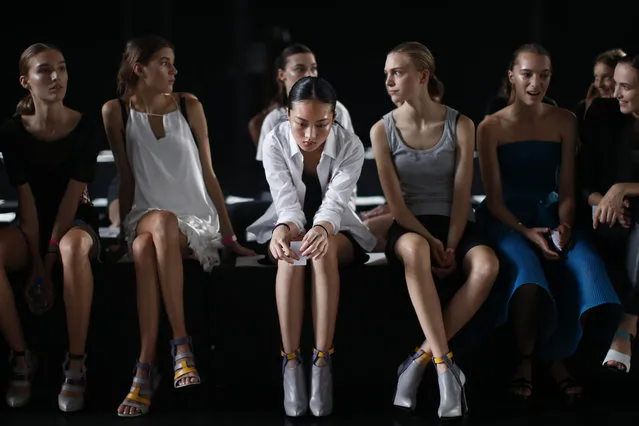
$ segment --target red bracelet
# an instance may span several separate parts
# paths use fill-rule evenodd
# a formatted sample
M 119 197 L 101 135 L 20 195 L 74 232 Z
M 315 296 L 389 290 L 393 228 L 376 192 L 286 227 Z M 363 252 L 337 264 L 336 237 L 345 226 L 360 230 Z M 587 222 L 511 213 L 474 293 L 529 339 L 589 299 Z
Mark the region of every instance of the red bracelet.
M 236 235 L 232 235 L 232 236 L 227 237 L 222 240 L 223 245 L 227 245 L 233 242 L 237 241 L 237 239 Z
M 59 246 L 59 244 L 57 240 L 53 238 L 52 237 L 49 241 L 49 246 Z

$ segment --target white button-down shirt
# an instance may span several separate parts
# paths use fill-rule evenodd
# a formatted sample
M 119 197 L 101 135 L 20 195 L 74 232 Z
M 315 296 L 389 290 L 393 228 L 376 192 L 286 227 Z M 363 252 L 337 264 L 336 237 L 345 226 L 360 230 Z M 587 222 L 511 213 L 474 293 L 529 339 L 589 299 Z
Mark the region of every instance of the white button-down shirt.
M 376 239 L 360 219 L 354 209 L 352 197 L 361 173 L 365 152 L 362 142 L 355 134 L 339 125 L 333 124 L 326 141 L 317 169 L 318 179 L 322 190 L 323 198 L 320 208 L 314 215 L 313 224 L 307 224 L 303 209 L 306 187 L 302 180 L 304 158 L 291 131 L 290 123 L 286 121 L 273 129 L 265 138 L 263 149 L 263 163 L 273 202 L 264 215 L 247 228 L 247 238 L 262 244 L 270 240 L 274 224 L 290 221 L 303 230 L 321 221 L 331 222 L 335 232 L 348 231 L 364 250 L 371 251 L 376 243 Z

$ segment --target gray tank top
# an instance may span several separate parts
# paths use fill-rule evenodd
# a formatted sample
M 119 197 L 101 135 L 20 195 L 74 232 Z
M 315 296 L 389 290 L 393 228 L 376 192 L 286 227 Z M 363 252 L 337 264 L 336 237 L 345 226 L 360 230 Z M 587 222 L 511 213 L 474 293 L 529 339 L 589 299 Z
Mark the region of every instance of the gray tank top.
M 437 215 L 450 217 L 453 199 L 455 169 L 456 171 L 456 126 L 459 116 L 459 112 L 447 106 L 443 133 L 438 143 L 430 149 L 414 149 L 405 144 L 397 130 L 394 119 L 391 112 L 384 115 L 383 120 L 392 157 L 399 180 L 406 205 L 415 216 L 424 215 Z M 471 208 L 468 220 L 473 221 L 474 215 Z

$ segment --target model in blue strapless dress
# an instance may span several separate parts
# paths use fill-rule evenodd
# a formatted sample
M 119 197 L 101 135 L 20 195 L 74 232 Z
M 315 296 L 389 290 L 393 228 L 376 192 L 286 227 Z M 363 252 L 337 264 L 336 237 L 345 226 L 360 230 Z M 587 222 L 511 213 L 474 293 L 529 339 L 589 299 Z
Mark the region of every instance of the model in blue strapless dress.
M 496 250 L 500 259 L 502 271 L 494 287 L 490 302 L 497 327 L 507 321 L 511 298 L 522 285 L 535 284 L 543 289 L 539 311 L 538 341 L 536 345 L 536 353 L 540 358 L 556 360 L 567 358 L 575 352 L 582 336 L 581 318 L 586 311 L 603 305 L 618 313 L 622 307 L 607 275 L 605 265 L 587 238 L 587 234 L 576 226 L 572 228 L 573 247 L 563 255 L 560 260 L 552 261 L 545 260 L 538 249 L 522 235 L 492 216 L 484 201 L 476 211 L 476 219 L 481 229 Z M 556 142 L 531 140 L 504 144 L 498 147 L 498 156 L 504 204 L 526 227 L 547 227 L 552 229 L 559 225 L 557 184 L 563 144 Z

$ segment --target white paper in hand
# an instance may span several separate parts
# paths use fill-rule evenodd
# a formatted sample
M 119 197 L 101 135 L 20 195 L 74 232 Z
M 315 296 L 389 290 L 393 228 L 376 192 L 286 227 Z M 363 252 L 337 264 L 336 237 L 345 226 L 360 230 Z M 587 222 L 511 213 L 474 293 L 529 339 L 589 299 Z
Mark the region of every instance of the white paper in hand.
M 299 256 L 299 260 L 297 260 L 293 259 L 293 264 L 290 266 L 302 266 L 307 264 L 307 260 L 306 257 L 301 255 L 300 249 L 303 243 L 303 241 L 291 241 L 290 246 L 292 251 Z
M 562 249 L 560 245 L 560 235 L 559 231 L 555 229 L 555 230 L 552 231 L 551 236 L 552 241 L 558 251 L 562 251 Z

